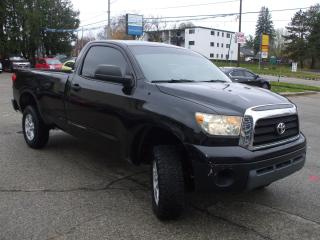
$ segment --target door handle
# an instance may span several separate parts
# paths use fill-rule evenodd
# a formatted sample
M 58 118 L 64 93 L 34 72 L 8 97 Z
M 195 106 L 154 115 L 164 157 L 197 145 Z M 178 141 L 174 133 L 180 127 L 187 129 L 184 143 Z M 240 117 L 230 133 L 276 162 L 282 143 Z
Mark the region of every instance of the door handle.
M 82 87 L 78 84 L 72 84 L 71 88 L 75 91 L 79 91 L 81 88 Z

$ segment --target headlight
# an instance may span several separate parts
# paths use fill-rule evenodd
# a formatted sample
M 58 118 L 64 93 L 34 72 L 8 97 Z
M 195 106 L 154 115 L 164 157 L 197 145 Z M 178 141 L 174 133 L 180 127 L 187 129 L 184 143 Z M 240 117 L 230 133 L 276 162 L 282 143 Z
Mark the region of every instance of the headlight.
M 242 119 L 242 117 L 236 116 L 229 116 L 217 115 L 202 113 L 195 113 L 195 118 L 197 122 L 205 132 L 209 133 L 210 135 L 214 135 L 235 136 L 239 136 L 241 127 Z

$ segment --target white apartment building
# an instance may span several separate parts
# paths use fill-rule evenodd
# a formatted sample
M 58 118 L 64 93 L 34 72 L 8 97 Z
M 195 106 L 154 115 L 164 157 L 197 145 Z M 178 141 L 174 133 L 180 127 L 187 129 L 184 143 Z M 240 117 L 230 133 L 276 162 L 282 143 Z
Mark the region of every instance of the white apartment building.
M 151 41 L 159 41 L 170 44 L 181 46 L 192 50 L 201 54 L 210 59 L 217 60 L 237 60 L 238 45 L 235 40 L 235 33 L 229 31 L 217 29 L 196 26 L 194 27 L 186 28 L 185 30 L 173 29 L 167 30 L 163 30 L 157 33 L 153 32 L 146 32 L 142 40 Z M 156 33 L 156 39 L 153 39 Z

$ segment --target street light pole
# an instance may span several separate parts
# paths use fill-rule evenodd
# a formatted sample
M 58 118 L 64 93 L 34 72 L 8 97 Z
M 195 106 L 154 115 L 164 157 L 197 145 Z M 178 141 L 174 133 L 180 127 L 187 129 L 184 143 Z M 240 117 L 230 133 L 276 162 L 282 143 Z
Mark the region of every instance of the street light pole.
M 239 32 L 241 32 L 241 28 L 242 14 L 242 0 L 240 0 L 240 5 L 239 20 Z M 240 43 L 238 43 L 238 54 L 237 65 L 239 68 L 240 64 Z
M 110 34 L 111 34 L 111 30 L 110 15 L 110 0 L 108 0 L 108 19 L 107 34 L 107 39 L 111 39 Z

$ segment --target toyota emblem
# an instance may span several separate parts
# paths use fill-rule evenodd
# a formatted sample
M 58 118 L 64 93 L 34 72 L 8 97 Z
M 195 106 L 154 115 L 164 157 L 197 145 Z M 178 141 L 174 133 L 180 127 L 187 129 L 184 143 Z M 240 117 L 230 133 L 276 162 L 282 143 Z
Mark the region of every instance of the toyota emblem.
M 279 135 L 285 134 L 283 133 L 286 131 L 286 127 L 285 123 L 281 122 L 277 125 L 276 130 L 278 134 Z

